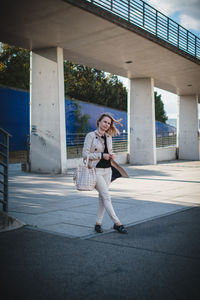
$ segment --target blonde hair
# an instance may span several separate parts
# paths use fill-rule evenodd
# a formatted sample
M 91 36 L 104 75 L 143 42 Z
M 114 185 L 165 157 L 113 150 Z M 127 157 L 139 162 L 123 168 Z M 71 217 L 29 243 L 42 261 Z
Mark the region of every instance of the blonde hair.
M 122 118 L 118 120 L 115 120 L 111 114 L 107 113 L 102 113 L 104 114 L 101 114 L 97 120 L 97 127 L 99 126 L 99 122 L 105 117 L 106 117 L 110 118 L 111 122 L 109 129 L 107 131 L 108 134 L 112 136 L 119 135 L 120 133 L 118 129 L 116 128 L 114 123 L 116 123 L 120 125 L 120 126 L 124 126 L 119 122 L 123 119 Z

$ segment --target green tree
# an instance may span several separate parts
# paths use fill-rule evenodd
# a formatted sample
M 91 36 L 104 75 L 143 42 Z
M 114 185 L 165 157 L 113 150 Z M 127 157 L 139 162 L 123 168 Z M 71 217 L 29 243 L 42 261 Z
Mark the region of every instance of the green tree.
M 89 128 L 89 121 L 88 123 L 90 116 L 87 114 L 82 114 L 81 109 L 81 105 L 77 102 L 79 101 L 74 100 L 75 112 L 74 111 L 76 122 L 75 127 L 76 133 L 79 133 L 88 132 Z
M 96 69 L 81 65 L 75 64 L 66 60 L 64 63 L 65 93 L 71 98 L 80 99 L 80 100 L 98 104 L 106 106 L 123 110 L 127 110 L 127 93 L 126 89 L 123 85 L 119 80 L 117 76 L 110 74 L 107 75 L 105 72 Z
M 29 89 L 29 71 L 30 67 L 29 58 L 29 51 L 22 48 L 19 48 L 14 46 L 10 46 L 6 44 L 2 44 L 1 46 L 0 57 L 0 83 L 7 86 L 25 89 Z
M 166 122 L 168 119 L 168 118 L 164 109 L 164 105 L 161 98 L 161 95 L 158 95 L 157 92 L 154 92 L 155 104 L 155 118 L 156 120 L 161 122 L 166 123 Z

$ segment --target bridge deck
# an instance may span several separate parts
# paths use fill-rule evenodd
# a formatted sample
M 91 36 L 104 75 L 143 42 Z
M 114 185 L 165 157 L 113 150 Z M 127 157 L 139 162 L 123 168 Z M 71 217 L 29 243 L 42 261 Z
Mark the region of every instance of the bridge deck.
M 180 95 L 188 95 L 195 94 L 200 96 L 200 68 L 198 60 L 173 45 L 159 39 L 148 32 L 145 33 L 143 29 L 132 24 L 86 1 L 72 0 L 63 1 L 59 0 L 32 0 L 28 1 L 22 0 L 17 1 L 11 0 L 3 3 L 1 7 L 0 30 L 0 41 L 34 50 L 56 46 L 64 48 L 64 55 L 66 59 L 130 78 L 137 78 L 152 77 L 155 81 L 155 86 Z

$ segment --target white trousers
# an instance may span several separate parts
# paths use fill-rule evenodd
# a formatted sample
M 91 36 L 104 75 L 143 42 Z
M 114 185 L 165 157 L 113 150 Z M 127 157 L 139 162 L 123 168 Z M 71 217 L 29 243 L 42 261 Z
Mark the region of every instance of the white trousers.
M 120 221 L 116 215 L 112 205 L 111 198 L 109 194 L 109 187 L 111 180 L 112 172 L 111 168 L 96 168 L 97 181 L 96 188 L 99 193 L 99 204 L 96 222 L 97 224 L 101 224 L 102 222 L 105 210 L 105 208 L 107 212 L 110 217 L 114 223 L 120 223 Z

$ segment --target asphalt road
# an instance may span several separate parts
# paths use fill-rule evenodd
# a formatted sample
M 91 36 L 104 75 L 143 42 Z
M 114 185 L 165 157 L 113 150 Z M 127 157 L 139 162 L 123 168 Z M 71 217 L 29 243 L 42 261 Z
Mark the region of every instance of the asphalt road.
M 77 300 L 81 299 L 86 300 L 116 300 L 120 299 L 127 300 L 155 300 L 160 299 L 200 300 L 200 206 L 139 224 L 128 228 L 129 234 L 124 236 L 116 232 L 99 235 L 89 239 L 70 238 L 41 231 L 26 226 L 15 230 L 0 233 L 0 271 L 1 293 L 3 300 L 13 300 L 17 299 L 24 300 L 41 299 L 46 300 Z

